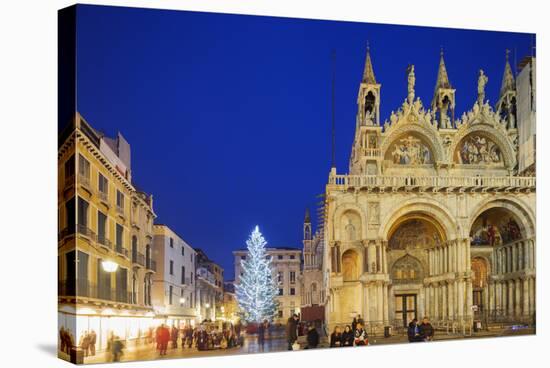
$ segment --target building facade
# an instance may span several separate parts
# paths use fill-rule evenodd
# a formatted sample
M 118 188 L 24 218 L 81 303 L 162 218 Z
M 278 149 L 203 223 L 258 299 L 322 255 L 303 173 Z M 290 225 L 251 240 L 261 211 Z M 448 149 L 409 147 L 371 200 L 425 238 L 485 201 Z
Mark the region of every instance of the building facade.
M 119 133 L 116 139 L 110 139 L 94 129 L 77 113 L 72 122 L 60 135 L 58 152 L 59 176 L 58 206 L 59 210 L 58 277 L 59 324 L 70 329 L 77 343 L 85 331 L 94 330 L 97 335 L 97 350 L 106 349 L 108 334 L 113 333 L 131 344 L 143 337 L 143 333 L 152 325 L 153 309 L 148 297 L 149 275 L 155 271 L 148 259 L 138 257 L 152 238 L 152 225 L 155 216 L 152 206 L 152 197 L 137 191 L 132 183 L 130 153 L 130 146 Z M 131 238 L 137 239 L 133 249 L 131 243 Z
M 323 272 L 322 268 L 323 264 L 323 239 L 320 231 L 313 234 L 311 218 L 308 208 L 306 211 L 303 228 L 303 269 L 300 276 L 301 284 L 301 320 L 310 322 L 317 321 L 323 321 L 325 316 L 324 305 L 325 296 L 324 293 Z
M 274 320 L 275 323 L 286 323 L 286 321 L 292 314 L 300 314 L 301 298 L 301 286 L 300 282 L 301 266 L 301 250 L 297 248 L 283 247 L 271 247 L 266 249 L 267 257 L 271 257 L 273 277 L 277 281 L 279 289 L 279 293 L 276 300 L 279 304 L 279 309 Z M 235 270 L 235 284 L 239 284 L 239 280 L 243 273 L 241 261 L 246 259 L 248 253 L 248 249 L 233 251 Z
M 211 260 L 202 249 L 195 248 L 196 254 L 196 305 L 199 321 L 209 320 L 214 321 L 218 318 L 222 318 L 223 294 L 223 268 Z
M 522 129 L 522 119 L 517 120 L 516 111 L 524 109 L 518 104 L 516 84 L 507 58 L 498 104 L 494 108 L 485 100 L 485 87 L 489 79 L 481 69 L 478 76 L 477 100 L 472 101 L 472 109 L 455 118 L 455 90 L 450 82 L 442 51 L 431 108 L 427 109 L 415 94 L 416 77 L 413 65 L 407 69 L 408 86 L 403 104 L 381 125 L 379 113 L 381 84 L 376 80 L 369 50 L 358 94 L 356 128 L 350 159 L 349 174 L 338 174 L 336 168 L 331 169 L 326 188 L 325 244 L 323 270 L 326 293 L 326 319 L 331 331 L 334 325 L 347 324 L 354 316 L 361 315 L 373 331 L 381 331 L 385 325 L 404 326 L 413 318 L 430 317 L 435 324 L 464 331 L 477 319 L 489 324 L 495 321 L 532 322 L 535 312 L 535 177 L 525 172 L 518 174 L 518 130 Z
M 196 272 L 195 268 L 196 254 L 195 250 L 166 225 L 154 224 L 153 258 L 157 265 L 157 271 L 153 277 L 152 299 L 156 317 L 168 325 L 174 325 L 178 327 L 189 326 L 194 326 L 197 318 L 197 312 L 195 308 L 195 276 Z

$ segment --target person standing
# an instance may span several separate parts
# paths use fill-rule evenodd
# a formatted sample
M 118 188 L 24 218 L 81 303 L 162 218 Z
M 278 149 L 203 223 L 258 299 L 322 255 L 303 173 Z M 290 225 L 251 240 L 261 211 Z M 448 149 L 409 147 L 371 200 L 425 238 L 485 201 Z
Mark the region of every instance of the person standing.
M 287 321 L 286 329 L 286 333 L 288 345 L 288 350 L 293 350 L 292 345 L 296 342 L 297 338 L 297 330 L 298 316 L 294 313 Z
M 417 319 L 415 318 L 409 323 L 407 333 L 409 342 L 418 342 L 423 341 L 421 336 L 419 327 L 417 323 Z
M 66 350 L 66 335 L 64 327 L 61 327 L 59 331 L 60 345 L 59 343 L 60 351 L 65 352 Z
M 89 344 L 90 354 L 91 356 L 95 356 L 96 348 L 95 350 L 97 338 L 96 332 L 93 330 L 91 330 L 89 334 Z
M 308 326 L 307 337 L 306 335 L 307 341 L 307 349 L 312 349 L 317 347 L 319 343 L 319 334 L 316 329 L 314 325 L 310 323 Z
M 348 347 L 353 346 L 354 340 L 355 337 L 350 325 L 346 325 L 343 333 L 342 334 L 342 346 L 344 347 Z
M 355 346 L 361 346 L 368 345 L 368 337 L 367 332 L 363 329 L 363 325 L 361 323 L 357 323 L 357 326 L 355 332 L 354 342 Z
M 157 332 L 157 342 L 159 347 L 160 355 L 166 355 L 167 350 L 167 346 L 170 339 L 170 332 L 168 328 L 163 324 L 162 324 L 158 327 Z
M 87 331 L 86 332 L 85 330 L 81 336 L 79 344 L 81 349 L 83 350 L 84 356 L 85 357 L 89 356 L 88 355 L 89 349 L 89 335 Z
M 336 326 L 333 332 L 330 336 L 330 346 L 331 348 L 335 347 L 339 347 L 343 346 L 342 341 L 342 334 L 339 326 Z
M 420 332 L 419 330 L 420 335 L 424 342 L 425 341 L 433 341 L 434 337 L 434 332 L 435 332 L 433 327 L 429 321 L 428 317 L 424 317 L 422 322 L 419 327 Z
M 123 355 L 123 351 L 124 345 L 119 336 L 113 335 L 113 341 L 111 345 L 112 347 L 112 354 L 113 362 L 119 362 L 122 355 Z
M 358 318 L 354 317 L 351 325 L 352 331 L 355 335 L 355 333 L 357 326 L 357 319 Z
M 262 321 L 264 322 L 260 322 L 258 326 L 258 345 L 260 350 L 263 351 L 264 347 L 265 339 L 265 335 L 266 321 Z

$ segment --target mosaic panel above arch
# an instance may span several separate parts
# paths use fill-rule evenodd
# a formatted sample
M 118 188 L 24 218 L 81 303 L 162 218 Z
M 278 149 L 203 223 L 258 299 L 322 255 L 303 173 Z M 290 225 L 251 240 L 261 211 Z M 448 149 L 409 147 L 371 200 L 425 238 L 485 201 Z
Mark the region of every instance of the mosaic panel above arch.
M 503 154 L 499 146 L 490 138 L 482 133 L 474 132 L 464 137 L 457 146 L 454 153 L 454 162 L 456 163 L 468 165 L 481 165 L 504 166 L 504 161 Z
M 386 152 L 385 159 L 390 161 L 396 165 L 429 165 L 434 163 L 433 154 L 429 146 L 421 137 L 416 134 L 405 134 L 394 141 Z
M 423 249 L 431 248 L 442 244 L 443 240 L 438 229 L 431 223 L 421 218 L 412 218 L 404 221 L 397 227 L 390 237 L 388 243 L 390 249 L 398 250 Z

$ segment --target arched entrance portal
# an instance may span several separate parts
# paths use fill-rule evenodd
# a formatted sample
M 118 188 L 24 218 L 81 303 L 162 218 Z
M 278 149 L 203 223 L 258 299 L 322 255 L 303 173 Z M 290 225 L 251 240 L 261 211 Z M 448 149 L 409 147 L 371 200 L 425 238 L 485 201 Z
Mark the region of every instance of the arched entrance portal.
M 396 324 L 406 327 L 413 318 L 421 318 L 427 311 L 424 281 L 428 274 L 427 266 L 429 262 L 427 250 L 441 246 L 446 240 L 445 233 L 439 222 L 429 215 L 421 213 L 413 213 L 402 217 L 391 227 L 388 239 L 388 261 L 391 266 L 389 274 L 391 282 L 389 292 L 389 314 Z
M 532 237 L 534 227 L 531 223 L 528 215 L 517 203 L 490 203 L 473 221 L 469 232 L 470 242 L 472 281 L 472 304 L 475 316 L 489 324 L 493 322 L 520 322 L 531 318 L 535 310 L 535 265 L 534 261 L 535 251 L 535 243 Z

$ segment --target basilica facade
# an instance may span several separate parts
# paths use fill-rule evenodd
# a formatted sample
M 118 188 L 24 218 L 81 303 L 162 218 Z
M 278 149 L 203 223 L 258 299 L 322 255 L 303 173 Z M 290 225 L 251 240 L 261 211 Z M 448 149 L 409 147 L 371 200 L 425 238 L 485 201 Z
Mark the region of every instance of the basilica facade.
M 477 320 L 488 326 L 492 323 L 533 323 L 535 311 L 535 170 L 522 171 L 518 164 L 521 154 L 535 156 L 533 152 L 525 153 L 519 142 L 530 141 L 529 137 L 521 137 L 521 124 L 535 124 L 518 115 L 517 101 L 529 101 L 525 96 L 518 96 L 515 79 L 507 57 L 498 101 L 495 106 L 489 105 L 484 92 L 489 77 L 479 70 L 477 96 L 470 110 L 455 117 L 455 91 L 447 73 L 443 52 L 441 53 L 436 85 L 430 106 L 425 106 L 415 94 L 416 75 L 413 65 L 407 68 L 408 90 L 403 92 L 404 101 L 384 123 L 380 122 L 381 84 L 376 79 L 369 50 L 358 94 L 355 138 L 352 146 L 348 174 L 339 174 L 334 166 L 330 171 L 325 196 L 324 241 L 322 267 L 326 321 L 330 330 L 336 325 L 349 324 L 352 318 L 360 315 L 371 330 L 382 331 L 385 326 L 402 327 L 413 318 L 429 317 L 435 325 L 455 331 L 467 331 Z M 533 67 L 534 58 L 528 61 Z

